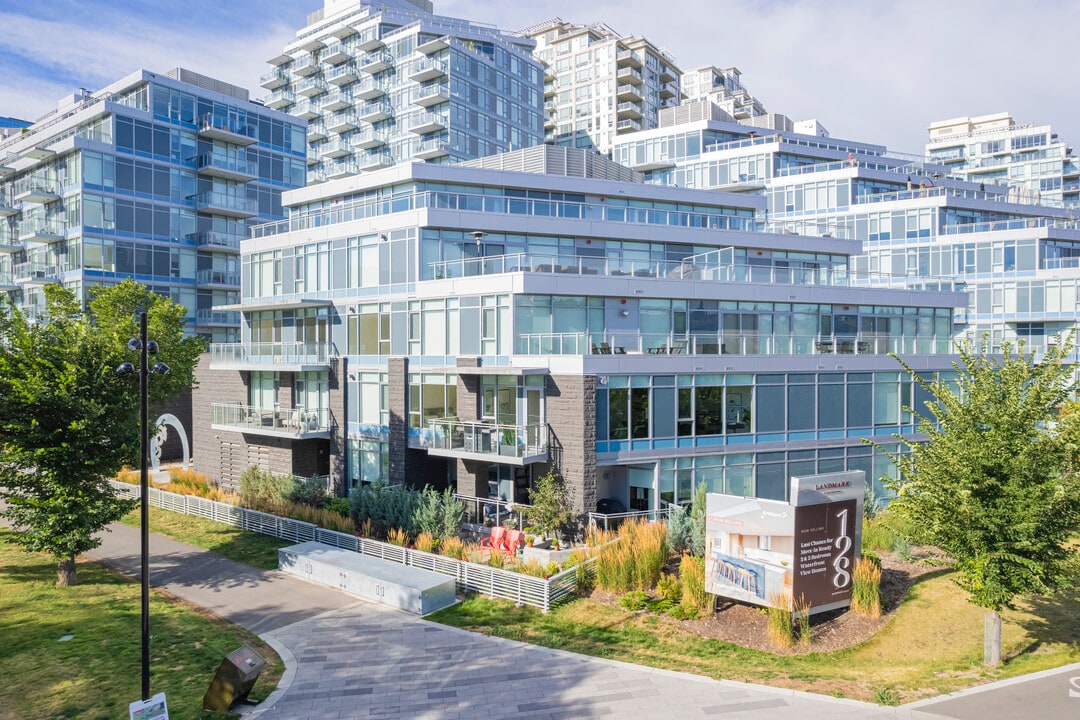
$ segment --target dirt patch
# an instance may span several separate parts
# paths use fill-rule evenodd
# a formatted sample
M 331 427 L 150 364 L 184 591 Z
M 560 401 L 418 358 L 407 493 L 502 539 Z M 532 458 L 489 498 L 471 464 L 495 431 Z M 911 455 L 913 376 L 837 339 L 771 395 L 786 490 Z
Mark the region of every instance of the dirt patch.
M 681 621 L 662 614 L 664 620 L 674 624 L 699 637 L 721 640 L 752 649 L 783 655 L 799 655 L 811 652 L 829 652 L 853 646 L 870 639 L 889 622 L 912 585 L 922 576 L 940 569 L 937 565 L 926 561 L 929 555 L 917 548 L 912 551 L 912 560 L 904 560 L 892 553 L 879 553 L 882 561 L 882 578 L 881 587 L 882 615 L 875 619 L 844 610 L 830 611 L 812 617 L 810 646 L 798 645 L 790 649 L 778 649 L 767 637 L 767 615 L 759 607 L 732 601 L 718 599 L 716 612 L 705 618 Z M 597 589 L 591 596 L 594 601 L 618 607 L 620 595 Z M 674 560 L 663 569 L 669 573 L 677 572 L 678 561 Z

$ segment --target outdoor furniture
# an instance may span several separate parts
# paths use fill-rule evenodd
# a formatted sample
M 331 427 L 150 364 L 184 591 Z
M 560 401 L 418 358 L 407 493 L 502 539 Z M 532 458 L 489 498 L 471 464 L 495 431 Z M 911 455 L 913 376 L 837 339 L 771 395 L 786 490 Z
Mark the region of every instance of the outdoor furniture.
M 599 354 L 612 354 L 612 349 L 609 343 L 603 342 L 599 344 Z
M 482 548 L 486 548 L 503 552 L 507 552 L 506 537 L 507 529 L 501 526 L 497 526 L 492 528 L 490 536 L 481 540 L 480 544 Z
M 673 343 L 668 349 L 668 353 L 673 355 L 678 354 L 682 354 L 687 344 L 687 340 L 678 340 Z
M 525 543 L 525 532 L 518 530 L 508 530 L 504 536 L 505 540 L 505 552 L 511 555 L 516 555 Z

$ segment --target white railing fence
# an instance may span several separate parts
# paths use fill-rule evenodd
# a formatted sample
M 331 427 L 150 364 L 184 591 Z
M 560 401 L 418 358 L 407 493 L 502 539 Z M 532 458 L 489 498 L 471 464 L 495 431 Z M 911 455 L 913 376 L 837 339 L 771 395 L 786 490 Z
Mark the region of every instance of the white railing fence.
M 314 541 L 381 559 L 454 577 L 460 589 L 539 608 L 546 613 L 557 603 L 570 597 L 577 587 L 577 571 L 573 566 L 546 579 L 460 560 L 322 528 L 314 524 L 282 517 L 203 498 L 149 488 L 149 504 L 170 511 L 194 516 L 298 543 Z M 110 486 L 122 497 L 138 499 L 142 493 L 139 486 L 109 480 Z M 585 561 L 588 573 L 595 574 L 595 557 Z

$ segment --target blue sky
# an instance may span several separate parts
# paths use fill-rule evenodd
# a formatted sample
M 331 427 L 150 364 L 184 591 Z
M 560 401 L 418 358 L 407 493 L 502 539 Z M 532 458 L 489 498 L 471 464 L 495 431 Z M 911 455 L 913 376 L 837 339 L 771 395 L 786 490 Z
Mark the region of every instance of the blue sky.
M 643 35 L 672 52 L 684 70 L 708 64 L 739 67 L 747 86 L 769 109 L 798 119 L 816 118 L 837 137 L 882 143 L 900 151 L 921 152 L 929 121 L 1010 110 L 1018 122 L 1052 123 L 1064 140 L 1080 143 L 1080 120 L 1072 36 L 1080 23 L 1080 3 L 1058 0 L 1003 2 L 999 0 L 927 0 L 840 2 L 821 0 L 668 0 L 595 0 L 587 4 L 568 0 L 434 0 L 437 13 L 490 23 L 510 32 L 556 16 L 578 23 L 603 21 L 625 35 Z M 0 1 L 0 114 L 33 119 L 54 107 L 58 99 L 81 87 L 96 90 L 140 68 L 163 72 L 178 65 L 247 87 L 259 98 L 258 76 L 267 70 L 266 59 L 276 54 L 305 22 L 306 14 L 321 7 L 321 0 L 101 0 Z

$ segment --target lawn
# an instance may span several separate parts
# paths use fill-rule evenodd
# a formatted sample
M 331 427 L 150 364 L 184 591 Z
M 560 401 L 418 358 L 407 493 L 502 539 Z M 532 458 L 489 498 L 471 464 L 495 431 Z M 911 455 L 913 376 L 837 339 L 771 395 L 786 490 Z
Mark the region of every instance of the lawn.
M 0 529 L 0 676 L 0 720 L 20 720 L 33 717 L 113 720 L 128 716 L 128 703 L 139 699 L 141 671 L 140 586 L 92 562 L 77 562 L 79 586 L 56 588 L 56 562 L 48 555 L 27 552 L 10 542 L 11 530 Z M 154 591 L 151 596 L 151 693 L 166 692 L 171 717 L 183 720 L 205 717 L 234 717 L 230 715 L 202 713 L 202 698 L 225 654 L 247 643 L 268 661 L 252 693 L 252 700 L 264 699 L 276 686 L 283 672 L 283 663 L 271 649 L 251 633 Z M 71 634 L 69 642 L 59 639 Z
M 572 600 L 546 615 L 532 608 L 515 607 L 512 603 L 476 597 L 429 617 L 435 621 L 483 633 L 584 654 L 726 679 L 760 683 L 869 701 L 891 695 L 907 702 L 988 681 L 1042 670 L 1080 661 L 1080 601 L 1063 599 L 1039 600 L 1004 614 L 1003 646 L 1008 662 L 994 672 L 981 667 L 983 611 L 967 603 L 965 594 L 952 582 L 951 573 L 935 573 L 916 583 L 891 622 L 875 638 L 847 650 L 799 655 L 776 655 L 696 636 L 666 617 L 616 608 L 587 599 Z
M 261 569 L 278 569 L 278 549 L 295 544 L 291 541 L 280 539 L 197 517 L 150 507 L 150 531 L 167 536 L 175 540 L 209 550 L 229 559 Z M 123 523 L 133 527 L 140 527 L 140 512 L 137 508 L 122 519 Z

